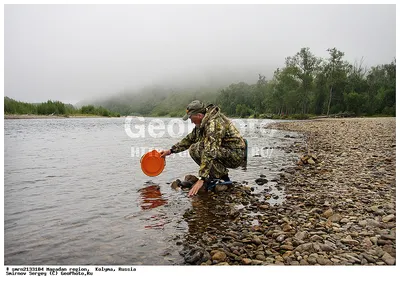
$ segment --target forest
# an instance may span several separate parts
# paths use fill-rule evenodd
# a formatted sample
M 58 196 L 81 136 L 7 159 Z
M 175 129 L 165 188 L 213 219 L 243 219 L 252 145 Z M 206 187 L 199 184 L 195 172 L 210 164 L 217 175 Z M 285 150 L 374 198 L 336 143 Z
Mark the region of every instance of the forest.
M 59 101 L 53 101 L 49 100 L 43 103 L 29 103 L 17 101 L 8 97 L 4 97 L 4 114 L 13 115 L 11 114 L 18 115 L 28 114 L 35 115 L 55 115 L 60 116 L 83 115 L 88 115 L 110 117 L 117 117 L 121 116 L 117 113 L 112 112 L 108 110 L 103 107 L 96 107 L 92 105 L 82 106 L 81 108 L 77 108 L 70 104 L 65 104 Z

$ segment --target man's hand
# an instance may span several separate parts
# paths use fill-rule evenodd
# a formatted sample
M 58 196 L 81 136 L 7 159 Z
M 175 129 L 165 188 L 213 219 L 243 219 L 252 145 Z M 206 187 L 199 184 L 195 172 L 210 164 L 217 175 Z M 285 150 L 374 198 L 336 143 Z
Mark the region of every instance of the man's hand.
M 203 184 L 204 184 L 204 180 L 199 179 L 193 186 L 190 190 L 188 194 L 189 197 L 196 195 L 200 188 L 202 188 Z
M 171 154 L 171 150 L 163 150 L 159 152 L 161 155 L 161 157 L 165 157 Z

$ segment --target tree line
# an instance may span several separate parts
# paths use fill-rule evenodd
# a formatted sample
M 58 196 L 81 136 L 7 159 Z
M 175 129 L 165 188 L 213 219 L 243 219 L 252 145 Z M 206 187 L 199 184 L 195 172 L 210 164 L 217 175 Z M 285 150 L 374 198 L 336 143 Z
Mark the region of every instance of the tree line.
M 244 117 L 252 115 L 256 117 L 260 115 L 271 114 L 280 116 L 295 115 L 299 116 L 340 114 L 344 115 L 357 116 L 363 115 L 367 116 L 380 115 L 395 116 L 396 80 L 396 64 L 395 60 L 389 64 L 378 65 L 367 70 L 362 61 L 351 64 L 343 59 L 344 53 L 334 48 L 327 50 L 329 54 L 329 59 L 321 59 L 312 54 L 309 48 L 302 48 L 298 53 L 285 59 L 285 66 L 276 70 L 271 80 L 267 81 L 261 73 L 256 84 L 237 83 L 229 86 L 221 91 L 216 100 L 217 104 L 221 106 L 228 115 Z
M 219 105 L 228 116 L 237 117 L 273 117 L 306 118 L 311 115 L 374 116 L 378 115 L 395 116 L 396 78 L 396 63 L 395 58 L 391 63 L 374 66 L 370 68 L 363 66 L 363 60 L 352 64 L 344 60 L 345 53 L 335 48 L 327 49 L 327 58 L 319 58 L 312 53 L 309 48 L 302 48 L 295 55 L 285 58 L 284 66 L 275 70 L 271 79 L 267 80 L 265 76 L 260 73 L 256 83 L 251 84 L 243 82 L 234 83 L 226 87 L 215 88 L 177 89 L 157 87 L 149 87 L 137 93 L 126 93 L 98 103 L 107 108 L 119 112 L 124 115 L 163 116 L 181 116 L 189 102 L 195 99 L 200 99 L 207 103 L 213 103 Z
M 114 112 L 110 111 L 103 107 L 96 107 L 92 105 L 83 106 L 80 108 L 76 108 L 70 104 L 65 104 L 59 101 L 53 101 L 49 100 L 43 103 L 28 103 L 15 100 L 5 96 L 4 101 L 4 114 L 22 114 L 45 115 L 59 115 L 63 116 L 76 115 L 94 115 L 108 117 L 119 117 L 121 114 Z

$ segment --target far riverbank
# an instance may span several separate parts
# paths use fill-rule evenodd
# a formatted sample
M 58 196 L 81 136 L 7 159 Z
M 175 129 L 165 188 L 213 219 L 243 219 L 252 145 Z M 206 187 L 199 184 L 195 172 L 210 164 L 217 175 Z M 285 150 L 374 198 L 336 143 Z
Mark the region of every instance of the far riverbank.
M 28 114 L 26 115 L 4 115 L 4 119 L 56 119 L 75 118 L 111 118 L 109 117 L 94 115 L 71 115 L 67 116 L 49 115 L 34 115 Z

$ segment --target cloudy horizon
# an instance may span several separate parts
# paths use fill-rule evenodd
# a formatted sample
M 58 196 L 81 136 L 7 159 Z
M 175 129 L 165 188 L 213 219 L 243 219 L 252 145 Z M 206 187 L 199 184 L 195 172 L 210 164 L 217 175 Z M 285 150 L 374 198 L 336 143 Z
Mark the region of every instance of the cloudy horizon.
M 49 100 L 57 100 L 67 103 L 74 103 L 86 99 L 109 96 L 155 84 L 171 84 L 177 86 L 213 83 L 230 79 L 234 82 L 257 80 L 258 72 L 270 78 L 277 67 L 284 67 L 285 57 L 293 56 L 304 47 L 309 47 L 311 52 L 318 57 L 328 58 L 327 49 L 335 47 L 346 54 L 344 59 L 351 63 L 363 61 L 364 66 L 369 67 L 392 62 L 396 55 L 396 5 L 271 5 L 262 5 L 4 5 L 4 36 L 5 96 L 25 102 L 43 102 Z

